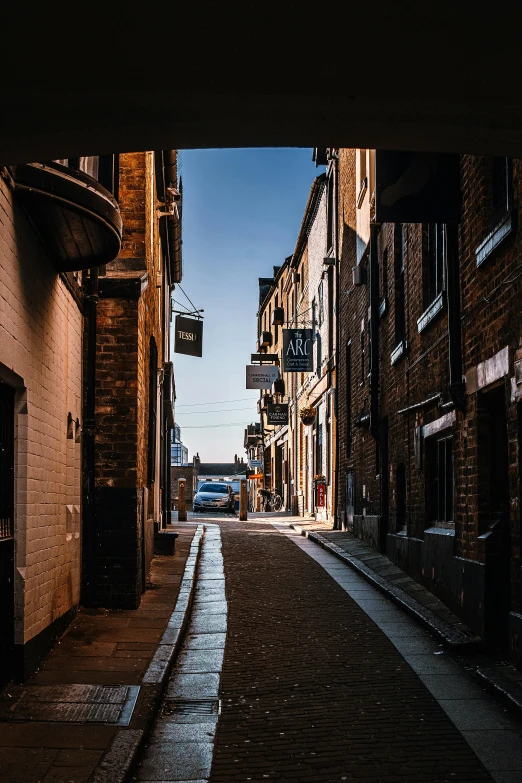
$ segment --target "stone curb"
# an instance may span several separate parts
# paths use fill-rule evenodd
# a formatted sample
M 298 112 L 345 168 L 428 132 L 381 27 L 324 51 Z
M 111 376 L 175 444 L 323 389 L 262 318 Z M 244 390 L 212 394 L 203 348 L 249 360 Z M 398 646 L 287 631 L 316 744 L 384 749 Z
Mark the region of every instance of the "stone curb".
M 468 634 L 457 629 L 447 623 L 400 588 L 393 585 L 373 571 L 361 561 L 346 552 L 340 547 L 324 538 L 320 533 L 305 530 L 297 524 L 290 523 L 290 527 L 320 546 L 327 550 L 348 565 L 367 581 L 387 596 L 426 628 L 453 651 L 464 652 L 476 652 L 482 645 L 482 640 L 470 632 Z
M 139 753 L 147 738 L 162 700 L 173 665 L 181 647 L 182 641 L 190 616 L 196 579 L 196 573 L 200 555 L 204 532 L 204 525 L 199 524 L 194 535 L 185 567 L 177 601 L 166 628 L 142 681 L 142 685 L 153 687 L 157 691 L 141 720 L 146 723 L 147 729 L 119 729 L 116 734 L 109 749 L 89 778 L 89 783 L 125 783 L 129 778 Z
M 522 688 L 517 684 L 505 677 L 497 667 L 493 666 L 479 667 L 472 671 L 486 689 L 487 688 L 489 692 L 501 699 L 504 705 L 512 710 L 516 710 L 519 716 L 522 715 Z

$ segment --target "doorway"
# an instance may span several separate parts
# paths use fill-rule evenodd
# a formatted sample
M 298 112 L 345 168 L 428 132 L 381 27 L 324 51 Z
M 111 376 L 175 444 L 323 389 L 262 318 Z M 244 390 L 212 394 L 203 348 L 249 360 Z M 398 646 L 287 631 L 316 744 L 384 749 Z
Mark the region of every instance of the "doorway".
M 0 381 L 0 660 L 3 664 L 0 668 L 0 686 L 10 679 L 13 660 L 14 634 L 14 389 Z
M 355 509 L 354 508 L 354 470 L 347 470 L 345 478 L 346 483 L 345 486 L 345 521 L 344 528 L 353 533 L 354 513 Z
M 504 652 L 508 645 L 508 626 L 511 590 L 511 551 L 509 513 L 509 466 L 505 392 L 504 384 L 486 392 L 479 392 L 477 402 L 477 420 L 479 507 L 479 533 L 486 539 L 486 575 L 485 638 L 489 647 Z
M 386 417 L 381 420 L 380 429 L 380 480 L 381 502 L 381 510 L 379 532 L 379 547 L 381 553 L 386 554 L 389 517 L 389 468 L 388 445 L 388 418 Z
M 397 467 L 396 474 L 396 534 L 407 530 L 406 503 L 407 490 L 406 487 L 406 471 L 404 463 L 400 463 Z

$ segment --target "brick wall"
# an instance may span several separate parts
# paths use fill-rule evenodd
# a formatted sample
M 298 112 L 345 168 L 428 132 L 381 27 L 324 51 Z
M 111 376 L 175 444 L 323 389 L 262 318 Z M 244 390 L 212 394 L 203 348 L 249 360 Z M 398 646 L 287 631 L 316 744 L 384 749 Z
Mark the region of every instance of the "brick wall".
M 82 316 L 77 303 L 52 265 L 23 211 L 14 203 L 12 194 L 4 181 L 0 179 L 0 271 L 2 282 L 0 293 L 0 378 L 16 388 L 15 522 L 16 526 L 15 641 L 20 648 L 78 605 L 80 573 L 80 502 L 79 445 L 75 421 L 82 422 L 81 401 L 81 358 Z M 71 438 L 67 438 L 69 413 L 73 421 Z
M 160 456 L 162 445 L 162 423 L 160 389 L 165 351 L 168 340 L 168 291 L 165 285 L 156 208 L 154 154 L 150 152 L 120 154 L 119 200 L 124 229 L 121 253 L 115 262 L 107 266 L 106 275 L 100 279 L 100 298 L 97 315 L 96 424 L 96 537 L 95 552 L 85 547 L 86 557 L 94 562 L 85 565 L 85 574 L 94 574 L 96 585 L 94 602 L 105 606 L 138 607 L 153 552 L 154 522 L 161 519 L 161 502 Z M 150 477 L 148 466 L 150 430 L 149 414 L 151 337 L 156 341 L 158 374 L 153 383 L 156 393 L 156 452 L 154 476 Z
M 355 505 L 354 532 L 369 541 L 434 590 L 479 633 L 489 641 L 506 633 L 502 623 L 511 609 L 508 621 L 512 650 L 516 657 L 522 648 L 522 627 L 518 619 L 522 604 L 520 569 L 520 447 L 522 384 L 516 384 L 514 360 L 521 358 L 520 253 L 522 239 L 516 230 L 520 199 L 521 163 L 513 160 L 512 224 L 494 250 L 477 267 L 477 252 L 484 240 L 493 235 L 492 159 L 462 156 L 463 217 L 456 236 L 460 282 L 461 344 L 466 388 L 465 412 L 453 407 L 450 389 L 447 287 L 453 282 L 446 280 L 441 309 L 420 329 L 418 321 L 426 313 L 427 227 L 415 224 L 404 225 L 405 337 L 406 351 L 392 364 L 392 354 L 398 343 L 396 328 L 396 264 L 401 226 L 383 225 L 378 230 L 378 258 L 382 312 L 379 321 L 379 414 L 382 432 L 387 430 L 388 462 L 385 476 L 377 445 L 366 426 L 357 426 L 357 419 L 369 412 L 369 380 L 362 372 L 361 329 L 364 333 L 365 373 L 369 371 L 369 285 L 353 286 L 351 269 L 357 262 L 356 236 L 357 226 L 355 150 L 340 150 L 338 208 L 339 219 L 340 269 L 338 434 L 340 441 L 339 520 L 345 521 L 345 471 L 355 470 Z M 428 440 L 434 428 L 453 438 L 454 522 L 443 525 L 434 515 L 427 490 L 432 479 L 427 461 L 435 439 Z M 488 501 L 487 488 L 504 448 L 506 456 L 506 509 L 497 511 L 496 498 Z M 351 451 L 347 446 L 347 376 L 346 343 L 351 339 Z M 398 521 L 398 472 L 402 464 L 406 475 L 405 527 Z M 398 412 L 440 394 L 440 400 L 403 414 Z M 501 492 L 502 473 L 490 497 Z M 361 264 L 368 265 L 368 250 L 360 256 Z

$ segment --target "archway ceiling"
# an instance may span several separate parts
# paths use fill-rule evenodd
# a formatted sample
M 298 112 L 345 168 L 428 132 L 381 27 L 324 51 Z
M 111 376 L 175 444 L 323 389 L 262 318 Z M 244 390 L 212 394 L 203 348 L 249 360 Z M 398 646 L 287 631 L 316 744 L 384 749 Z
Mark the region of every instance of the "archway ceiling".
M 519 42 L 520 6 L 492 8 L 481 16 L 477 4 L 399 2 L 358 4 L 348 2 L 309 6 L 303 3 L 190 4 L 188 8 L 176 3 L 106 4 L 101 14 L 89 5 L 89 18 L 77 21 L 78 5 L 52 3 L 11 8 L 3 44 L 3 73 L 1 80 L 0 165 L 73 156 L 145 149 L 239 146 L 350 146 L 508 154 L 522 157 L 522 61 Z

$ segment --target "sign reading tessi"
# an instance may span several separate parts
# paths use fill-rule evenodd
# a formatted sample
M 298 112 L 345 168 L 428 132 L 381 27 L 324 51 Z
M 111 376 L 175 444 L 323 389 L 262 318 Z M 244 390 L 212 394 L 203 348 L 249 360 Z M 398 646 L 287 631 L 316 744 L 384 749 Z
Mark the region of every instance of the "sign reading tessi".
M 175 352 L 191 356 L 202 357 L 202 347 L 203 321 L 179 315 L 177 315 L 175 321 Z

